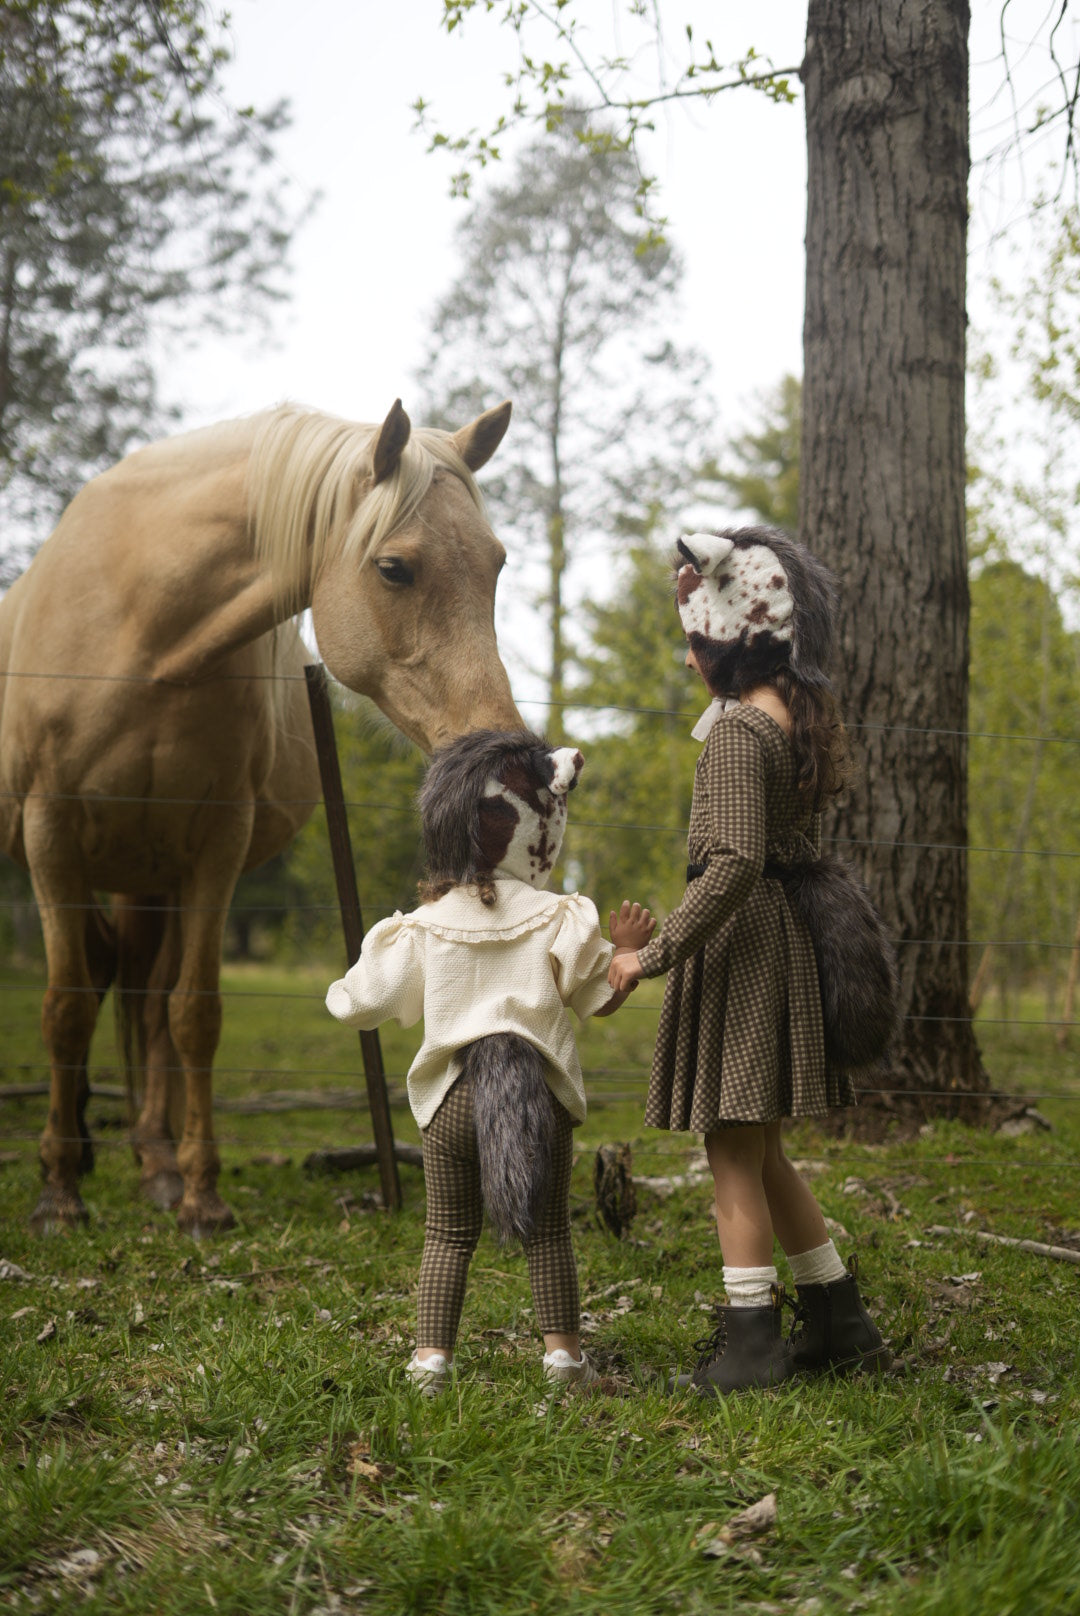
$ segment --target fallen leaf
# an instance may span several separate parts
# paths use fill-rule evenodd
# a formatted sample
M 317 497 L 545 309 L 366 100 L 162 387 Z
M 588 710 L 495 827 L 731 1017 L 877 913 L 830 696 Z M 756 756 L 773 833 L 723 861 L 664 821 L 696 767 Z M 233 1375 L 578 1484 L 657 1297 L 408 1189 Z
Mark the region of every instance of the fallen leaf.
M 771 1492 L 736 1515 L 728 1523 L 726 1531 L 738 1538 L 757 1535 L 773 1528 L 777 1520 L 777 1498 L 775 1492 Z
M 55 1562 L 53 1569 L 61 1575 L 66 1577 L 83 1576 L 93 1572 L 101 1558 L 100 1553 L 91 1548 L 77 1550 Z
M 749 1539 L 767 1533 L 777 1524 L 777 1500 L 775 1492 L 771 1492 L 758 1501 L 732 1517 L 718 1531 L 714 1522 L 701 1529 L 695 1540 L 698 1551 L 706 1558 L 719 1558 Z
M 57 1334 L 57 1325 L 55 1319 L 50 1319 L 41 1331 L 36 1338 L 37 1344 L 42 1344 L 54 1338 Z
M 363 1443 L 356 1443 L 349 1450 L 348 1474 L 367 1480 L 380 1482 L 393 1476 L 395 1469 L 394 1463 L 372 1460 L 369 1447 Z

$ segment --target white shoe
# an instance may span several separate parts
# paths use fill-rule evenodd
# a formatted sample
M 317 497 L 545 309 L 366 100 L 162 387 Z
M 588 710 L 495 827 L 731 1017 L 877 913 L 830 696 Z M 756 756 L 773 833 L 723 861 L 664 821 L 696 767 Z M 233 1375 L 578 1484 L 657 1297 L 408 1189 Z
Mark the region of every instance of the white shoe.
M 405 1369 L 405 1374 L 425 1397 L 435 1397 L 445 1388 L 449 1376 L 450 1364 L 445 1355 L 437 1352 L 420 1361 L 415 1350 Z
M 598 1383 L 600 1378 L 597 1372 L 582 1350 L 580 1361 L 575 1361 L 565 1349 L 558 1349 L 544 1355 L 543 1366 L 545 1377 L 551 1383 L 567 1383 L 582 1386 L 590 1386 Z

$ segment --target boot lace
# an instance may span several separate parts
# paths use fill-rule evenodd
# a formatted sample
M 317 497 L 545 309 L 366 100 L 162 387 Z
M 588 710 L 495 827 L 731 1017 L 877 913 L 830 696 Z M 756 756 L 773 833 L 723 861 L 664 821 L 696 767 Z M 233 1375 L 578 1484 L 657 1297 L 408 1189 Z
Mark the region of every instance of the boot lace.
M 722 1354 L 726 1346 L 727 1334 L 725 1309 L 716 1308 L 716 1324 L 710 1335 L 701 1338 L 693 1343 L 693 1350 L 696 1355 L 696 1369 L 701 1370 Z
M 791 1309 L 792 1316 L 787 1338 L 788 1345 L 794 1345 L 802 1332 L 806 1329 L 808 1322 L 808 1311 L 797 1295 L 793 1296 L 784 1293 L 781 1298 L 782 1306 Z

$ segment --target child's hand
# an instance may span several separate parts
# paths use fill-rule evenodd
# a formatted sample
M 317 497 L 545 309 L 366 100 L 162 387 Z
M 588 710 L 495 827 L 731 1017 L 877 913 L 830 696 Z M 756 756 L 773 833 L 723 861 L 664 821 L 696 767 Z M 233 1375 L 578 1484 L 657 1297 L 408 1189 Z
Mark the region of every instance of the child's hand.
M 636 951 L 648 943 L 656 926 L 656 918 L 638 903 L 624 900 L 618 913 L 611 911 L 609 925 L 611 939 L 617 949 Z
M 638 953 L 627 949 L 614 954 L 609 967 L 608 982 L 615 994 L 624 997 L 632 991 L 643 974 Z

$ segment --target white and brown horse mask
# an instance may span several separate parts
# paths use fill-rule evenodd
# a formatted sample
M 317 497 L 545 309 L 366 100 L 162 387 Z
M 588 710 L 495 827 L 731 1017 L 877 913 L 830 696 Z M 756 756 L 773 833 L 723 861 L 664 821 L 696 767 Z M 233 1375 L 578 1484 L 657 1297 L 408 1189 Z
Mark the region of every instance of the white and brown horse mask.
M 436 753 L 421 791 L 420 804 L 431 886 L 447 883 L 461 885 L 510 877 L 543 889 L 558 858 L 567 819 L 567 795 L 576 785 L 584 760 L 574 748 L 551 748 L 545 740 L 531 732 L 501 732 L 488 730 L 466 735 Z
M 836 590 L 830 574 L 803 545 L 779 530 L 758 527 L 692 534 L 678 541 L 677 550 L 683 561 L 676 578 L 676 604 L 686 637 L 714 694 L 735 696 L 762 682 L 784 665 L 808 685 L 825 685 L 836 609 Z

